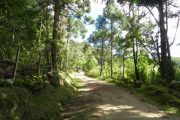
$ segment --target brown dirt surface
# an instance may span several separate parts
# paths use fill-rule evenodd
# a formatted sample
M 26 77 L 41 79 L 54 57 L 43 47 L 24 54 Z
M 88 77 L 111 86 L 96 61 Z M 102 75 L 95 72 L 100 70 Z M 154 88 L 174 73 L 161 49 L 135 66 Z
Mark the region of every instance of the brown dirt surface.
M 156 107 L 152 105 L 147 103 L 137 96 L 115 85 L 107 83 L 106 82 L 87 77 L 82 73 L 73 74 L 75 78 L 79 78 L 82 82 L 79 88 L 79 93 L 77 99 L 71 104 L 66 108 L 64 110 L 62 117 L 65 120 L 180 120 L 180 118 L 176 116 L 167 114 Z

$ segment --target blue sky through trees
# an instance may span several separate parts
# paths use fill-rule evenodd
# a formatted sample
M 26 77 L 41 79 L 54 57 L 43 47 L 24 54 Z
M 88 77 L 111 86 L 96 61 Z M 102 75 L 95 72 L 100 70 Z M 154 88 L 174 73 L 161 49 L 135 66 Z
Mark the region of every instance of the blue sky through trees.
M 102 15 L 103 11 L 104 6 L 105 8 L 105 3 L 100 1 L 98 2 L 93 1 L 95 0 L 91 0 L 91 12 L 89 14 L 95 21 L 98 16 L 98 15 Z M 178 28 L 175 41 L 173 45 L 171 47 L 171 53 L 173 57 L 180 57 L 180 46 L 176 45 L 179 43 L 180 43 L 180 28 Z M 168 36 L 169 34 L 170 43 L 172 42 L 176 31 L 176 28 L 178 19 L 169 19 L 169 29 Z M 85 39 L 78 38 L 78 41 L 82 41 L 81 42 L 87 39 L 92 32 L 95 31 L 95 24 L 91 25 L 86 25 L 86 27 L 88 31 L 87 35 L 86 35 Z M 180 0 L 174 0 L 175 3 L 178 8 L 172 8 L 170 9 L 174 12 L 175 11 L 180 11 Z M 154 8 L 153 12 L 155 15 L 158 20 L 158 13 Z M 155 22 L 154 18 L 152 17 L 150 17 L 148 18 Z M 151 16 L 150 14 L 149 16 Z

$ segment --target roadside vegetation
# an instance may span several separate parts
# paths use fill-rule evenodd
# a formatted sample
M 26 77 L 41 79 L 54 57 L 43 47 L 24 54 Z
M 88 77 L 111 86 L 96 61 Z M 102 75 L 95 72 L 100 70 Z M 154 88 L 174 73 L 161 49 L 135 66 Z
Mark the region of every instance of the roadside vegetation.
M 175 113 L 179 113 L 180 107 L 180 93 L 179 95 L 180 87 L 180 65 L 179 58 L 171 58 L 169 50 L 170 47 L 168 42 L 172 41 L 172 39 L 168 39 L 166 34 L 161 28 L 169 23 L 161 24 L 161 22 L 165 21 L 161 18 L 168 20 L 177 18 L 175 17 L 161 16 L 163 11 L 159 10 L 164 8 L 164 12 L 168 8 L 173 9 L 171 5 L 166 4 L 162 2 L 157 3 L 153 1 L 137 1 L 134 3 L 129 4 L 123 3 L 119 6 L 114 1 L 108 1 L 104 10 L 103 15 L 101 15 L 97 18 L 95 23 L 96 31 L 93 32 L 88 39 L 89 44 L 93 44 L 95 60 L 91 59 L 94 61 L 88 64 L 93 64 L 91 69 L 88 70 L 86 74 L 91 77 L 94 77 L 115 83 L 138 93 L 145 97 L 147 101 L 157 104 L 168 111 Z M 154 14 L 150 8 L 157 5 L 158 6 L 159 18 L 155 18 Z M 155 23 L 151 20 L 144 18 L 146 16 L 151 16 L 155 19 Z M 173 14 L 167 11 L 163 14 Z M 123 5 L 127 5 L 129 8 L 123 7 Z M 178 17 L 179 13 L 174 12 Z M 169 29 L 164 28 L 165 32 Z M 139 6 L 137 8 L 136 3 L 137 2 Z M 146 10 L 142 8 L 146 6 Z M 98 66 L 96 61 L 96 60 L 98 60 Z M 168 41 L 164 41 L 165 38 Z M 167 47 L 163 47 L 164 44 Z M 159 27 L 159 30 L 156 28 Z

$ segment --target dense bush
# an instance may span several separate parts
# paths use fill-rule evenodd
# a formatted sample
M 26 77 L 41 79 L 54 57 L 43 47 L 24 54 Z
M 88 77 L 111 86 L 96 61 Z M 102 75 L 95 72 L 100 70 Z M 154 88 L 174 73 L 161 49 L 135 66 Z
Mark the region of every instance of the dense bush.
M 12 79 L 8 79 L 4 80 L 6 79 L 1 79 L 0 82 L 0 87 L 6 87 L 14 85 L 13 84 L 13 80 Z
M 93 69 L 92 69 L 86 73 L 88 76 L 96 78 L 99 77 L 100 73 L 100 71 L 98 67 L 97 67 Z
M 89 71 L 97 67 L 98 66 L 98 62 L 96 58 L 93 56 L 87 60 L 84 66 L 84 70 L 87 71 Z
M 28 101 L 29 93 L 26 89 L 22 88 L 14 87 L 9 88 L 7 87 L 5 88 L 0 88 L 0 109 L 1 107 L 0 112 L 0 120 L 20 120 L 24 109 L 24 105 L 28 104 L 27 99 Z
M 59 86 L 64 84 L 64 81 L 65 77 L 58 71 L 53 71 L 55 72 L 50 72 L 47 74 L 47 78 L 53 86 Z
M 39 91 L 43 89 L 45 84 L 45 82 L 40 75 L 38 78 L 38 76 L 34 76 L 32 77 L 23 79 L 19 79 L 15 80 L 14 85 L 20 87 L 24 87 L 30 90 L 35 91 Z
M 14 87 L 16 86 L 0 88 L 0 120 L 59 120 L 60 118 L 62 107 L 66 105 L 73 100 L 73 96 L 75 95 L 75 92 L 73 88 L 68 86 L 54 87 L 49 84 L 44 88 L 45 89 L 37 94 L 33 94 L 28 90 L 24 88 L 20 87 Z
M 179 99 L 172 94 L 172 93 L 169 88 L 164 86 L 158 85 L 143 85 L 140 90 L 143 93 L 151 99 L 156 101 L 157 102 L 162 105 L 168 105 L 176 107 L 180 107 L 180 99 Z

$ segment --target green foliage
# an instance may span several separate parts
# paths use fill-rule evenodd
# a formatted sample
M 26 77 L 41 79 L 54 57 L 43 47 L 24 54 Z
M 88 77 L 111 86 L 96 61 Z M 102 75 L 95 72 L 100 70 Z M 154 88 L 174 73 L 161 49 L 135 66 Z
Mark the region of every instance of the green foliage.
M 28 104 L 27 100 L 29 96 L 29 94 L 27 90 L 23 88 L 11 87 L 9 88 L 0 88 L 0 108 L 1 106 L 0 113 L 0 119 L 3 120 L 20 120 L 21 118 L 21 113 L 23 113 L 24 105 Z
M 35 95 L 30 98 L 29 97 L 29 101 L 31 101 L 26 107 L 24 113 L 24 119 L 29 120 L 47 120 L 51 119 L 55 120 L 60 118 L 61 111 L 63 106 L 70 102 L 72 100 L 72 96 L 74 93 L 72 89 L 67 86 L 65 87 L 53 87 L 48 85 L 47 87 L 46 85 L 46 90 L 41 93 L 42 94 Z
M 84 65 L 84 70 L 87 71 L 91 70 L 98 66 L 98 62 L 96 58 L 93 56 L 92 56 L 87 59 L 85 64 Z
M 177 90 L 177 92 L 180 91 L 180 81 L 173 81 L 173 82 L 169 84 L 169 87 L 173 90 Z M 180 98 L 180 93 L 179 96 Z
M 147 96 L 151 99 L 155 101 L 161 105 L 166 105 L 176 107 L 178 107 L 176 108 L 180 107 L 180 99 L 174 96 L 168 87 L 163 86 L 159 85 L 152 85 L 146 86 L 148 85 L 143 85 L 140 90 L 143 94 Z
M 178 80 L 179 82 L 180 78 L 180 68 L 176 68 L 175 71 L 176 71 L 175 74 L 175 80 Z
M 53 72 L 49 72 L 47 75 L 48 79 L 52 85 L 56 86 L 60 86 L 61 85 L 61 81 L 63 81 L 62 76 L 61 76 L 59 71 L 55 71 Z
M 13 80 L 9 79 L 5 80 L 0 80 L 0 87 L 6 87 L 14 85 L 13 84 Z
M 100 74 L 100 72 L 99 67 L 96 67 L 92 69 L 87 72 L 86 74 L 91 77 L 98 78 Z
M 23 87 L 28 89 L 34 92 L 36 91 L 40 91 L 44 88 L 45 82 L 40 75 L 38 78 L 38 76 L 34 76 L 32 77 L 23 79 L 19 79 L 15 80 L 14 85 L 19 87 Z
M 23 119 L 28 120 L 51 120 L 49 119 L 55 120 L 60 119 L 61 115 L 61 111 L 63 107 L 73 100 L 73 98 L 76 92 L 75 91 L 72 87 L 68 86 L 54 87 L 52 86 L 48 83 L 47 82 L 43 90 L 43 91 L 33 94 L 28 90 L 24 88 L 20 87 L 10 87 L 0 88 L 0 108 L 1 106 L 0 113 L 0 119 L 3 120 L 19 120 Z M 35 78 L 33 79 L 37 79 L 39 78 Z M 76 80 L 74 80 L 75 84 Z

